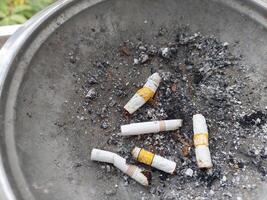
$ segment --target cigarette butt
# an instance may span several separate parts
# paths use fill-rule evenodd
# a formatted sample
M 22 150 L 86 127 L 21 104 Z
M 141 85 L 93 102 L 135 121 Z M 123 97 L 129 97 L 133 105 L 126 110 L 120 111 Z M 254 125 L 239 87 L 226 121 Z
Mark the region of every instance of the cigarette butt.
M 126 163 L 126 159 L 125 159 L 118 155 L 112 152 L 102 150 L 94 148 L 91 152 L 91 160 L 95 161 L 111 163 L 112 164 L 117 168 L 121 170 L 121 171 L 129 176 L 139 183 L 145 186 L 148 186 L 149 184 L 148 178 L 143 174 L 143 170 L 134 165 L 129 165 Z
M 128 102 L 124 107 L 124 109 L 128 111 L 131 115 L 133 113 L 142 106 L 150 99 L 153 97 L 160 83 L 161 79 L 159 73 L 153 73 L 148 79 L 145 85 L 140 89 L 136 92 L 136 93 Z
M 176 164 L 175 162 L 162 157 L 158 155 L 152 153 L 142 148 L 136 147 L 131 151 L 132 155 L 136 160 L 140 162 L 158 169 L 167 173 L 173 174 L 176 168 Z
M 100 162 L 104 162 L 114 164 L 114 153 L 112 152 L 102 150 L 98 149 L 96 149 L 94 148 L 91 152 L 91 160 L 97 161 Z
M 213 164 L 212 164 L 210 152 L 209 148 L 208 137 L 208 130 L 205 118 L 204 116 L 200 114 L 197 114 L 193 116 L 193 119 L 194 143 L 196 155 L 197 164 L 199 168 L 212 168 Z
M 124 125 L 121 126 L 121 133 L 119 133 L 119 135 L 126 136 L 132 135 L 136 135 L 152 133 L 156 133 L 164 131 L 168 131 L 175 130 L 179 129 L 182 125 L 182 120 L 180 119 L 174 119 L 172 120 L 155 121 L 147 122 L 135 123 Z

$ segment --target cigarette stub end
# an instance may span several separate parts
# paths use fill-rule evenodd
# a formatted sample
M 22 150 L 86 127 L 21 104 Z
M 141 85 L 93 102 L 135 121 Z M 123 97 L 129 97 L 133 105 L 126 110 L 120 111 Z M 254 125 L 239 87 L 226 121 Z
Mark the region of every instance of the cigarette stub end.
M 136 147 L 131 151 L 133 158 L 134 158 L 140 162 L 158 169 L 163 171 L 167 173 L 173 174 L 176 168 L 176 163 L 160 156 L 150 152 L 144 149 L 138 148 L 140 147 Z
M 193 115 L 193 127 L 194 133 L 208 133 L 208 130 L 205 118 L 202 114 L 197 114 Z
M 135 148 L 131 151 L 131 153 L 134 159 L 137 159 L 140 151 L 141 151 L 141 148 L 137 147 L 133 147 Z
M 157 73 L 153 73 L 148 79 L 145 85 L 140 89 L 136 92 L 136 93 L 128 102 L 124 107 L 124 108 L 129 114 L 133 114 L 136 110 L 146 103 L 147 101 L 153 97 L 160 83 L 161 79 L 160 75 Z
M 147 177 L 144 175 L 142 170 L 136 166 L 127 164 L 125 159 L 118 155 L 112 152 L 102 150 L 94 148 L 91 152 L 91 160 L 95 161 L 111 163 L 112 164 L 117 168 L 121 170 L 124 173 L 128 175 L 135 180 L 141 184 L 145 186 L 147 186 L 149 185 L 149 181 Z
M 145 186 L 148 186 L 149 185 L 149 181 L 147 177 L 145 175 L 141 169 L 134 165 L 128 165 L 128 168 L 126 172 L 125 173 L 135 180 L 141 184 Z
M 104 162 L 110 163 L 113 164 L 114 160 L 113 161 L 114 155 L 114 153 L 107 151 L 102 150 L 94 148 L 91 152 L 91 160 L 95 161 Z
M 158 87 L 161 81 L 161 77 L 160 77 L 159 73 L 155 72 L 157 73 L 153 73 L 149 78 L 151 80 L 155 83 L 155 86 Z
M 210 153 L 208 139 L 208 130 L 205 118 L 204 116 L 200 114 L 197 114 L 193 116 L 193 125 L 194 137 L 194 141 L 196 156 L 197 164 L 199 168 L 210 168 L 213 166 Z
M 96 149 L 93 149 L 91 152 L 91 160 L 95 160 L 96 154 L 95 150 L 96 152 Z
M 208 147 L 201 146 L 197 148 L 196 149 L 196 156 L 197 164 L 199 168 L 212 168 L 213 166 L 211 159 L 210 152 Z

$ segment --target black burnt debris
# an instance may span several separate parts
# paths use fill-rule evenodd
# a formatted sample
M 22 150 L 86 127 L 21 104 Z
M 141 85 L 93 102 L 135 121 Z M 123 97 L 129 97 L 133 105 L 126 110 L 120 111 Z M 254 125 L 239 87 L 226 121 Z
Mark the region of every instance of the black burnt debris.
M 266 124 L 267 116 L 267 114 L 262 112 L 263 111 L 255 111 L 257 112 L 252 112 L 254 113 L 244 115 L 240 120 L 240 124 L 243 126 L 251 126 L 255 125 L 259 126 L 265 124 Z
M 95 70 L 91 70 L 85 77 L 83 88 L 84 98 L 82 102 L 85 117 L 89 120 L 88 125 L 97 126 L 101 128 L 105 134 L 106 146 L 114 149 L 121 155 L 131 162 L 136 163 L 131 159 L 130 152 L 134 146 L 144 147 L 148 150 L 177 162 L 177 175 L 167 175 L 159 171 L 146 166 L 141 166 L 153 172 L 149 194 L 160 199 L 242 199 L 243 193 L 255 191 L 254 182 L 262 181 L 266 183 L 267 163 L 267 151 L 266 147 L 267 139 L 267 114 L 266 110 L 254 106 L 248 98 L 246 90 L 245 68 L 242 64 L 241 56 L 233 54 L 234 45 L 221 41 L 214 36 L 205 36 L 200 33 L 191 32 L 187 27 L 182 27 L 173 33 L 162 27 L 154 37 L 153 41 L 146 42 L 139 38 L 126 41 L 116 47 L 116 51 L 110 51 L 110 55 L 103 60 L 97 60 L 93 66 Z M 209 128 L 210 151 L 214 168 L 207 170 L 199 170 L 196 164 L 194 148 L 192 144 L 192 115 L 200 112 L 206 117 Z M 131 137 L 123 137 L 116 135 L 120 130 L 120 125 L 129 123 L 156 120 L 174 119 L 181 118 L 184 122 L 181 131 L 151 134 Z M 130 98 L 144 83 L 150 74 L 157 71 L 161 74 L 162 81 L 154 97 L 132 115 L 126 115 L 122 108 Z M 76 62 L 73 52 L 70 56 L 70 62 Z M 131 185 L 134 181 L 127 179 L 125 185 Z M 143 199 L 149 199 L 148 194 L 141 193 Z

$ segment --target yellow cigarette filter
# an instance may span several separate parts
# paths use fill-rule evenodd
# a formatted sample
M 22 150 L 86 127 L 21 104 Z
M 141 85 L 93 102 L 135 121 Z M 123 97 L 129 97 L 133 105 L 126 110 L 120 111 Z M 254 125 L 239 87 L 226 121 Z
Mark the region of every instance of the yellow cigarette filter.
M 154 96 L 155 92 L 149 88 L 148 87 L 144 87 L 140 89 L 137 91 L 137 95 L 138 93 L 144 100 L 146 102 Z
M 155 154 L 154 154 L 150 152 L 145 150 L 146 149 L 141 149 L 138 155 L 137 159 L 138 161 L 147 165 L 151 165 L 153 161 Z
M 158 169 L 163 171 L 167 173 L 173 174 L 176 168 L 176 163 L 172 161 L 155 154 L 148 151 L 142 148 L 136 147 L 132 150 L 132 155 L 136 160 L 140 162 Z
M 195 147 L 199 146 L 201 145 L 206 146 L 210 145 L 208 143 L 208 134 L 207 132 L 205 133 L 195 133 L 194 136 L 194 143 Z

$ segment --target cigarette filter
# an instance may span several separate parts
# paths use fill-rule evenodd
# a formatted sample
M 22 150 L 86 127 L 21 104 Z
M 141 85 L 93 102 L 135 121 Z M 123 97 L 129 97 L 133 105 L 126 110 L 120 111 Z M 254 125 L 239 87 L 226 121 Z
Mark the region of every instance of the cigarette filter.
M 138 148 L 140 147 L 135 147 L 131 152 L 133 157 L 140 162 L 158 169 L 163 171 L 167 173 L 173 174 L 176 168 L 176 163 L 160 156 L 152 153 L 144 149 Z
M 143 105 L 150 99 L 153 97 L 160 83 L 161 79 L 161 78 L 158 73 L 153 73 L 148 79 L 145 85 L 140 89 L 136 92 L 136 93 L 128 102 L 124 107 L 124 109 L 128 111 L 131 115 L 133 113 L 139 108 Z
M 211 161 L 211 157 L 209 148 L 208 137 L 208 130 L 205 118 L 204 116 L 200 114 L 197 114 L 193 116 L 193 123 L 194 139 L 194 143 L 195 147 L 197 164 L 199 168 L 211 168 L 213 165 Z
M 133 135 L 138 135 L 142 134 L 155 133 L 165 131 L 177 130 L 178 128 L 182 126 L 182 120 L 180 119 L 175 119 L 171 120 L 155 121 L 147 122 L 135 123 L 124 125 L 121 126 L 121 133 L 118 134 L 121 135 L 126 136 Z
M 116 167 L 139 183 L 145 186 L 148 186 L 149 182 L 147 177 L 143 174 L 141 169 L 136 166 L 126 164 L 126 159 L 125 159 L 118 155 L 112 152 L 102 150 L 94 148 L 91 153 L 91 160 L 95 161 L 111 163 L 112 164 Z

